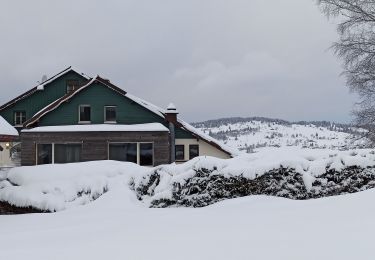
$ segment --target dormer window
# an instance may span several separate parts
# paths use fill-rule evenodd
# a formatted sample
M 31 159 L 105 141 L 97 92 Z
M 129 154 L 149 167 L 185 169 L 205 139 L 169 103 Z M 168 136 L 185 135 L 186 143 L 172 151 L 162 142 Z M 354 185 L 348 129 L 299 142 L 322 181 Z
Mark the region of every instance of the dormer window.
M 89 105 L 80 105 L 79 108 L 79 123 L 91 123 L 91 106 Z
M 79 81 L 77 80 L 67 80 L 66 87 L 66 93 L 70 93 L 75 91 L 76 90 L 81 86 Z
M 24 111 L 15 111 L 14 114 L 14 125 L 17 126 L 23 126 L 23 124 L 26 120 L 26 112 Z

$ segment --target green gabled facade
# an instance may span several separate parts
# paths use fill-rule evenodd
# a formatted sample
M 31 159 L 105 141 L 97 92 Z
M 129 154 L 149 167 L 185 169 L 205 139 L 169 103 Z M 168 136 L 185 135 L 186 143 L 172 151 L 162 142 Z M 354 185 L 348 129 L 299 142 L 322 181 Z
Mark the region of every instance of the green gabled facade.
M 117 124 L 137 124 L 158 122 L 167 126 L 168 124 L 164 119 L 149 110 L 123 95 L 108 88 L 100 82 L 96 82 L 89 87 L 85 89 L 73 97 L 67 102 L 40 118 L 35 126 L 75 125 L 79 123 L 78 114 L 79 105 L 91 105 L 91 124 L 104 124 L 104 106 L 117 106 Z M 24 111 L 26 116 L 25 121 L 29 120 L 42 110 L 55 101 L 67 95 L 67 87 L 69 82 L 78 82 L 79 85 L 85 85 L 90 79 L 69 67 L 57 74 L 40 85 L 35 87 L 0 107 L 0 115 L 10 124 L 14 126 L 19 130 L 23 128 L 15 124 L 15 112 Z M 190 132 L 177 128 L 175 134 L 177 138 L 194 138 Z
M 221 158 L 230 158 L 232 154 L 231 150 L 226 148 L 215 140 L 201 132 L 177 117 L 178 112 L 175 107 L 171 105 L 165 110 L 129 94 L 106 79 L 99 77 L 91 78 L 81 74 L 70 67 L 0 107 L 0 114 L 3 118 L 20 131 L 21 149 L 21 165 L 34 165 L 38 164 L 76 162 L 95 160 L 121 160 L 134 162 L 142 165 L 153 166 L 176 161 L 176 146 L 180 152 L 186 150 L 186 160 L 202 155 L 217 156 Z
M 79 84 L 84 84 L 88 81 L 87 77 L 83 76 L 69 67 L 65 70 L 56 75 L 50 79 L 46 81 L 48 83 L 41 85 L 37 86 L 14 99 L 0 107 L 0 115 L 11 125 L 15 126 L 15 122 L 14 118 L 15 112 L 20 111 L 25 111 L 26 116 L 26 120 L 30 119 L 34 115 L 48 105 L 59 98 L 65 95 L 67 90 L 67 83 L 74 81 L 79 82 Z

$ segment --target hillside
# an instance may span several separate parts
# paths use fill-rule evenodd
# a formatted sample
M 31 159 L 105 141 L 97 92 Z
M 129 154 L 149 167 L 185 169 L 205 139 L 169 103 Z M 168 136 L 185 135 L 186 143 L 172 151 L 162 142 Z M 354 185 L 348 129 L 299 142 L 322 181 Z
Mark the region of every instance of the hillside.
M 256 117 L 243 118 L 239 117 L 233 117 L 207 121 L 203 122 L 193 123 L 195 127 L 228 145 L 250 153 L 255 149 L 267 147 L 281 147 L 292 146 L 304 148 L 339 149 L 341 150 L 370 147 L 369 142 L 362 136 L 366 131 L 354 127 L 348 124 L 341 124 L 324 121 L 315 121 L 307 122 L 303 121 L 297 122 L 290 122 L 285 120 Z

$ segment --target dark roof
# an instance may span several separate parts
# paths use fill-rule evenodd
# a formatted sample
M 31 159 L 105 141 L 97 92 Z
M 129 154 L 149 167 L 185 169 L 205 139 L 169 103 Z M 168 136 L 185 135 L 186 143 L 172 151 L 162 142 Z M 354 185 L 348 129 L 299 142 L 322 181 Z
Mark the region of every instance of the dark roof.
M 81 75 L 87 79 L 89 79 L 88 77 L 81 73 L 79 73 L 70 66 L 69 67 L 65 69 L 53 76 L 49 78 L 45 81 L 41 83 L 29 90 L 15 98 L 5 104 L 1 106 L 0 107 L 0 111 L 4 110 L 4 109 L 29 96 L 38 91 L 38 86 L 43 86 L 55 80 L 61 76 L 71 71 L 73 71 L 80 75 Z

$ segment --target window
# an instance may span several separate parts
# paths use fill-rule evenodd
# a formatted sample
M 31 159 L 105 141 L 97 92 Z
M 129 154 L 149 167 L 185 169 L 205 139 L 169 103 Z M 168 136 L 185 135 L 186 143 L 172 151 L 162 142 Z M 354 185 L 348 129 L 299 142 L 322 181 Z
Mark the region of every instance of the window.
M 104 117 L 105 115 L 104 121 L 107 122 L 116 122 L 116 106 L 105 106 Z
M 124 161 L 131 162 L 139 164 L 143 166 L 152 166 L 154 162 L 153 151 L 153 143 L 109 143 L 108 150 L 108 160 Z
M 70 93 L 78 89 L 81 85 L 79 81 L 80 80 L 68 80 L 66 84 L 66 93 Z
M 80 144 L 55 144 L 54 147 L 54 163 L 69 163 L 80 162 L 81 160 L 81 155 L 82 145 Z
M 199 145 L 189 145 L 189 160 L 193 159 L 194 158 L 199 156 Z
M 90 123 L 91 121 L 91 109 L 90 105 L 80 105 L 79 108 L 79 122 L 84 123 Z
M 151 143 L 140 143 L 139 146 L 139 164 L 142 166 L 152 166 L 153 164 L 153 144 Z
M 23 124 L 26 120 L 26 112 L 24 111 L 15 111 L 14 114 L 14 125 L 17 126 L 22 126 Z
M 134 162 L 132 163 L 137 163 L 137 143 L 110 143 L 109 146 L 109 160 L 123 161 Z
M 37 144 L 37 164 L 39 165 L 46 164 L 50 164 L 53 162 L 52 157 L 52 144 Z
M 175 160 L 178 161 L 184 161 L 185 159 L 185 150 L 184 152 L 185 146 L 183 145 L 176 145 L 175 148 Z

